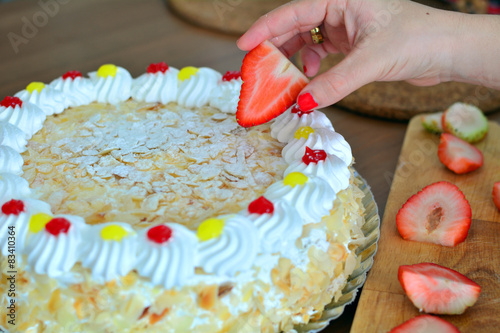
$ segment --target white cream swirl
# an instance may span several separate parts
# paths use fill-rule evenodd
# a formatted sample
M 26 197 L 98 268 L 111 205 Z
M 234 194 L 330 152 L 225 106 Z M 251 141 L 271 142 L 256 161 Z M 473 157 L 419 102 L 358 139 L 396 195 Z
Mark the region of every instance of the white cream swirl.
M 322 217 L 328 215 L 333 207 L 333 203 L 336 198 L 336 194 L 326 181 L 318 177 L 313 176 L 309 176 L 307 182 L 302 185 L 296 185 L 294 186 L 286 185 L 281 181 L 275 183 L 270 186 L 263 196 L 271 200 L 285 200 L 292 206 L 296 208 L 303 220 L 304 224 L 317 223 L 321 221 Z
M 67 101 L 67 106 L 71 107 L 75 107 L 84 105 L 89 104 L 96 100 L 96 89 L 94 85 L 90 79 L 78 76 L 74 78 L 69 78 L 63 79 L 63 77 L 60 77 L 52 81 L 49 85 L 49 87 L 62 91 L 66 95 Z
M 23 101 L 23 106 L 25 102 L 29 102 L 39 107 L 47 116 L 49 115 L 58 114 L 64 111 L 64 109 L 68 106 L 66 96 L 62 91 L 46 86 L 40 91 L 35 90 L 31 93 L 26 89 L 19 92 L 14 95 L 19 98 Z
M 102 103 L 116 104 L 128 100 L 131 96 L 132 77 L 128 71 L 121 67 L 117 67 L 117 71 L 115 76 L 100 77 L 97 75 L 97 71 L 89 73 L 90 78 L 95 86 L 96 92 L 96 101 Z
M 27 256 L 28 268 L 38 274 L 45 274 L 52 278 L 56 278 L 68 273 L 77 261 L 81 242 L 82 233 L 87 227 L 82 217 L 70 215 L 58 215 L 53 218 L 66 218 L 71 224 L 67 233 L 63 232 L 56 236 L 52 235 L 44 229 L 36 233 L 28 231 L 26 241 L 25 252 Z
M 137 250 L 137 235 L 130 225 L 126 223 L 110 222 L 91 226 L 83 236 L 83 244 L 81 245 L 80 256 L 81 262 L 83 267 L 91 268 L 91 278 L 99 283 L 112 280 L 118 277 L 128 274 L 136 262 Z M 126 230 L 127 234 L 124 238 L 119 241 L 111 240 L 104 240 L 101 236 L 102 229 L 110 225 L 119 226 Z
M 338 157 L 348 165 L 352 164 L 352 152 L 350 147 L 342 135 L 328 129 L 320 128 L 314 129 L 314 133 L 309 134 L 308 139 L 302 138 L 298 139 L 294 137 L 282 150 L 282 155 L 289 164 L 296 160 L 301 159 L 304 155 L 306 150 L 306 146 L 312 149 L 320 149 L 325 150 L 326 153 L 334 155 Z
M 0 246 L 2 255 L 7 256 L 9 247 L 8 236 L 8 228 L 13 226 L 15 234 L 14 249 L 15 253 L 19 255 L 23 253 L 30 219 L 31 216 L 38 213 L 44 213 L 52 216 L 50 206 L 50 205 L 43 201 L 32 199 L 24 199 L 20 200 L 24 203 L 24 210 L 17 215 L 12 214 L 6 215 L 0 209 Z M 22 256 L 18 256 L 19 261 Z
M 28 181 L 20 177 L 10 173 L 0 173 L 0 205 L 12 199 L 18 199 L 28 197 L 31 195 L 31 190 L 30 190 Z
M 146 73 L 133 80 L 131 91 L 132 98 L 138 101 L 144 101 L 150 103 L 159 103 L 166 104 L 173 101 L 176 101 L 178 92 L 178 76 L 179 70 L 175 68 L 169 67 L 169 69 L 164 73 L 160 71 L 156 73 Z
M 21 175 L 23 172 L 22 167 L 24 163 L 22 156 L 17 151 L 10 147 L 6 146 L 0 145 L 0 173 L 11 173 L 17 175 Z
M 212 95 L 209 102 L 210 106 L 217 108 L 225 113 L 235 114 L 237 110 L 241 88 L 242 82 L 241 78 L 237 78 L 229 81 L 220 81 L 214 90 L 212 91 Z
M 314 128 L 326 128 L 334 132 L 334 129 L 330 121 L 326 115 L 320 111 L 314 110 L 313 112 L 300 116 L 296 113 L 291 112 L 294 106 L 292 106 L 286 111 L 275 119 L 275 120 L 271 125 L 271 136 L 279 141 L 284 143 L 292 140 L 296 131 L 301 127 L 308 126 Z
M 350 183 L 350 172 L 347 164 L 335 155 L 327 154 L 326 160 L 317 162 L 317 163 L 312 162 L 308 165 L 304 163 L 301 159 L 293 161 L 284 172 L 284 176 L 286 176 L 292 172 L 300 172 L 308 176 L 312 175 L 313 176 L 320 177 L 328 183 L 336 193 L 347 188 Z
M 301 236 L 303 228 L 302 220 L 297 210 L 287 202 L 282 200 L 278 200 L 273 202 L 274 209 L 273 213 L 257 214 L 255 213 L 251 214 L 246 210 L 242 211 L 241 214 L 253 222 L 254 226 L 258 229 L 260 241 L 261 252 L 268 253 L 275 253 L 280 252 L 290 246 Z
M 5 108 L 0 106 L 0 121 L 4 121 L 9 123 L 17 127 L 24 132 L 26 139 L 30 139 L 33 135 L 41 129 L 46 118 L 46 114 L 37 106 L 31 103 L 27 102 L 23 102 L 22 106 L 10 107 Z
M 17 127 L 12 124 L 5 121 L 0 121 L 0 145 L 6 146 L 10 147 L 19 153 L 23 153 L 27 148 L 27 140 L 24 132 Z
M 240 215 L 233 215 L 225 219 L 224 228 L 220 236 L 206 241 L 200 242 L 198 246 L 198 266 L 202 267 L 205 272 L 226 276 L 233 276 L 237 273 L 247 270 L 251 268 L 259 250 L 258 230 L 248 218 Z
M 144 230 L 139 233 L 139 238 L 137 263 L 134 267 L 141 276 L 150 278 L 153 284 L 162 286 L 167 289 L 182 286 L 188 279 L 194 275 L 195 271 L 196 250 L 198 241 L 196 235 L 191 231 L 182 225 L 170 223 L 164 224 L 172 230 L 172 235 L 170 239 L 163 244 L 159 244 L 148 239 L 147 235 L 148 229 Z
M 194 107 L 200 107 L 208 104 L 213 90 L 221 79 L 222 75 L 218 72 L 210 68 L 203 67 L 198 69 L 197 73 L 185 80 L 180 82 L 179 87 L 177 101 L 180 105 L 191 108 Z

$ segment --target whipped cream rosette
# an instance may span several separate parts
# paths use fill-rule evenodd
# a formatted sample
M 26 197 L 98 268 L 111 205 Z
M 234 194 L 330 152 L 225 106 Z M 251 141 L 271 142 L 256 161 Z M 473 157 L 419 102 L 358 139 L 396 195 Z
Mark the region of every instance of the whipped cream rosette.
M 295 104 L 275 119 L 271 126 L 271 136 L 281 142 L 287 143 L 292 140 L 297 130 L 302 127 L 308 126 L 314 128 L 325 128 L 334 131 L 334 129 L 331 122 L 323 112 L 315 110 L 305 111 L 300 110 L 297 104 Z
M 68 106 L 66 96 L 62 91 L 58 90 L 46 85 L 41 82 L 31 82 L 25 89 L 15 94 L 15 97 L 21 98 L 20 99 L 25 102 L 29 102 L 39 107 L 47 116 L 49 115 L 58 114 L 64 111 L 64 109 Z
M 312 176 L 307 176 L 299 172 L 294 172 L 287 175 L 282 181 L 272 184 L 267 190 L 263 196 L 270 200 L 283 200 L 288 202 L 291 206 L 295 207 L 302 218 L 304 224 L 317 223 L 321 221 L 322 217 L 330 214 L 330 211 L 333 207 L 333 203 L 336 198 L 336 194 L 327 182 L 318 177 Z
M 127 223 L 112 222 L 91 226 L 83 236 L 83 243 L 80 249 L 81 260 L 82 266 L 90 268 L 92 278 L 99 283 L 112 280 L 121 276 L 128 274 L 136 262 L 137 252 L 137 235 L 133 228 Z
M 303 157 L 307 146 L 312 149 L 321 149 L 326 151 L 326 153 L 334 155 L 338 157 L 348 165 L 352 164 L 352 152 L 350 146 L 343 137 L 343 136 L 329 129 L 321 128 L 313 128 L 309 126 L 299 127 L 295 133 L 293 139 L 283 148 L 282 155 L 287 162 L 290 163 Z
M 18 199 L 28 197 L 30 196 L 31 192 L 28 181 L 20 177 L 10 173 L 0 173 L 0 205 L 12 199 Z
M 77 71 L 69 71 L 62 76 L 52 81 L 49 85 L 49 87 L 63 92 L 67 99 L 67 106 L 72 107 L 80 106 L 92 103 L 96 98 L 96 89 L 90 78 L 84 78 L 81 72 Z
M 133 80 L 131 91 L 131 97 L 138 101 L 144 101 L 150 103 L 160 103 L 167 104 L 170 102 L 176 101 L 178 92 L 178 78 L 179 70 L 175 68 L 169 67 L 165 62 L 158 63 L 149 65 L 146 73 Z
M 0 173 L 11 173 L 17 175 L 21 175 L 23 172 L 22 168 L 24 161 L 21 155 L 17 151 L 10 147 L 6 146 L 0 145 Z
M 284 200 L 271 201 L 262 196 L 250 203 L 247 209 L 240 213 L 249 219 L 258 230 L 260 241 L 261 252 L 270 253 L 278 253 L 294 243 L 302 235 L 303 225 L 302 220 L 297 210 Z
M 61 277 L 64 273 L 68 273 L 77 261 L 79 256 L 79 252 L 82 234 L 87 227 L 82 217 L 70 215 L 63 215 L 53 216 L 43 213 L 37 213 L 30 217 L 24 252 L 27 257 L 28 268 L 38 274 L 46 274 L 52 278 Z
M 328 154 L 323 150 L 313 150 L 306 146 L 306 151 L 302 159 L 293 161 L 285 171 L 284 177 L 293 172 L 300 172 L 308 176 L 311 175 L 321 178 L 327 182 L 331 187 L 337 193 L 345 189 L 349 186 L 351 173 L 346 163 L 336 156 L 334 155 Z
M 222 77 L 220 73 L 210 68 L 204 68 L 206 67 L 198 68 L 190 66 L 181 69 L 178 74 L 178 80 L 179 84 L 177 100 L 178 104 L 187 107 L 200 107 L 208 104 L 213 90 L 218 84 Z
M 223 112 L 235 114 L 237 109 L 241 89 L 242 81 L 240 72 L 227 72 L 223 77 L 216 87 L 212 92 L 212 96 L 209 102 L 210 106 L 217 108 Z
M 41 129 L 46 118 L 46 114 L 37 106 L 31 103 L 22 101 L 20 98 L 16 97 L 6 96 L 0 103 L 0 121 L 9 123 L 20 129 L 24 134 L 24 139 L 29 139 L 37 132 Z
M 14 253 L 19 254 L 23 253 L 30 220 L 31 216 L 40 213 L 51 215 L 50 205 L 42 201 L 33 199 L 25 199 L 19 200 L 13 199 L 1 205 L 0 216 L 0 243 L 1 253 L 5 256 L 13 253 L 9 253 L 9 249 L 12 249 Z M 9 232 L 10 228 L 13 228 L 14 234 L 14 241 L 9 243 Z M 22 257 L 20 255 L 18 259 L 19 261 Z
M 168 289 L 181 286 L 195 273 L 196 250 L 198 241 L 196 235 L 191 231 L 182 225 L 171 223 L 166 223 L 139 232 L 138 238 L 139 242 L 137 250 L 138 250 L 137 263 L 134 267 L 141 276 L 150 278 L 153 284 L 162 286 Z
M 27 140 L 24 132 L 17 127 L 5 121 L 0 121 L 0 145 L 10 147 L 19 153 L 23 153 L 27 148 Z
M 217 218 L 208 219 L 201 223 L 197 231 L 197 235 L 199 239 L 197 266 L 201 267 L 205 272 L 216 274 L 220 276 L 234 276 L 236 273 L 245 271 L 251 268 L 259 250 L 258 230 L 248 218 L 240 215 L 231 215 Z
M 110 64 L 102 65 L 96 72 L 88 73 L 95 87 L 96 95 L 96 101 L 102 103 L 117 104 L 127 100 L 131 97 L 132 77 L 128 71 L 121 67 Z

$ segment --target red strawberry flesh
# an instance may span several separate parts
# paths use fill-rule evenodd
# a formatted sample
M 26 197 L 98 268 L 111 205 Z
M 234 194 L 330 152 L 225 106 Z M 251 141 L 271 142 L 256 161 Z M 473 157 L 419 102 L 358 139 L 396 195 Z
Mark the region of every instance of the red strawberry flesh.
M 396 327 L 392 329 L 389 333 L 454 333 L 460 333 L 460 331 L 452 324 L 436 316 L 425 314 L 411 319 Z
M 470 204 L 457 186 L 448 182 L 442 181 L 430 185 L 424 188 L 419 192 L 408 199 L 407 201 L 399 211 L 396 217 L 397 228 L 403 239 L 415 241 L 433 243 L 448 246 L 454 246 L 462 242 L 466 239 L 471 223 L 471 211 Z
M 493 187 L 493 191 L 492 195 L 495 206 L 500 210 L 500 182 L 496 182 Z
M 454 270 L 432 263 L 420 263 L 420 264 L 400 266 L 398 272 L 398 278 L 405 292 L 413 304 L 420 310 L 428 313 L 439 314 L 461 314 L 469 307 L 475 304 L 481 291 L 481 287 L 476 283 L 460 273 Z
M 438 156 L 441 162 L 449 169 L 457 174 L 462 174 L 474 171 L 483 165 L 483 155 L 479 149 L 467 142 L 459 138 L 447 133 L 441 133 L 440 143 L 438 147 Z
M 244 58 L 241 72 L 243 81 L 236 116 L 238 123 L 244 127 L 248 127 L 263 124 L 278 116 L 294 104 L 299 93 L 308 82 L 308 80 L 301 71 L 294 66 L 271 42 L 265 41 L 248 53 Z

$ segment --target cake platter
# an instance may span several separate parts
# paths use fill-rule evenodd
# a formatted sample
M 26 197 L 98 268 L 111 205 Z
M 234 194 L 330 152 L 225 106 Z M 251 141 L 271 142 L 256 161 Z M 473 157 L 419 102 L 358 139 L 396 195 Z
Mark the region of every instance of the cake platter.
M 354 301 L 359 290 L 363 285 L 366 279 L 367 273 L 372 266 L 380 235 L 380 218 L 377 205 L 372 192 L 365 179 L 356 172 L 355 175 L 362 182 L 359 186 L 365 195 L 362 201 L 365 208 L 365 223 L 362 228 L 365 239 L 364 244 L 357 249 L 356 254 L 360 258 L 353 272 L 347 280 L 347 284 L 342 291 L 342 295 L 337 301 L 333 300 L 330 304 L 326 305 L 321 317 L 306 324 L 300 325 L 296 325 L 295 329 L 297 333 L 316 333 L 321 331 L 327 327 L 331 322 L 341 316 L 346 306 Z

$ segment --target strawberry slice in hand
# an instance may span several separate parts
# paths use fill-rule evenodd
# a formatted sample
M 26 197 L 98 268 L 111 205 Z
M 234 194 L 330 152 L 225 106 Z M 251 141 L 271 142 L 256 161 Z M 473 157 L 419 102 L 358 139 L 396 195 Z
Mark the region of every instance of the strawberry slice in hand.
M 447 133 L 441 133 L 440 143 L 438 147 L 438 156 L 441 162 L 450 170 L 457 174 L 462 174 L 474 171 L 483 165 L 483 155 L 479 149 L 467 142 L 459 138 Z
M 411 301 L 419 310 L 427 313 L 440 314 L 462 314 L 469 307 L 475 304 L 482 288 L 476 283 L 460 273 L 451 269 L 432 263 L 421 263 L 413 265 L 403 265 L 399 267 L 398 274 L 398 278 L 405 292 Z
M 243 82 L 236 114 L 237 121 L 241 126 L 246 127 L 255 126 L 265 123 L 281 114 L 294 104 L 298 95 L 307 84 L 309 82 L 306 76 L 298 69 L 269 41 L 264 41 L 246 55 L 243 61 L 241 72 Z
M 409 198 L 399 211 L 396 217 L 397 228 L 401 236 L 406 240 L 433 243 L 448 246 L 454 246 L 462 242 L 466 239 L 471 223 L 471 207 L 464 195 L 456 185 L 445 181 L 441 181 L 427 186 L 416 194 Z
M 411 319 L 396 327 L 392 329 L 389 333 L 454 333 L 460 333 L 460 331 L 452 324 L 438 317 L 426 314 L 424 314 Z

